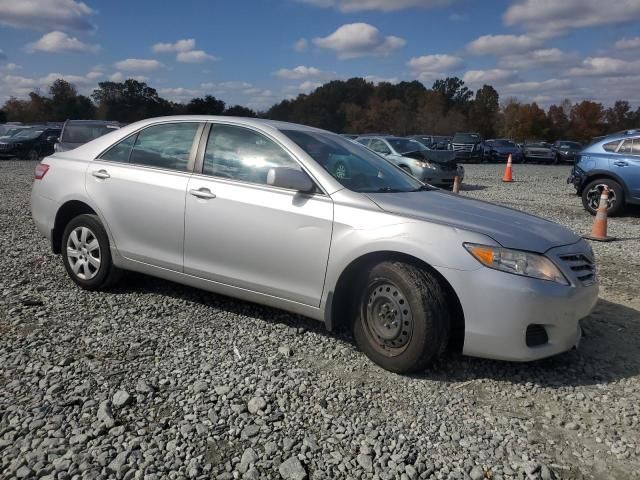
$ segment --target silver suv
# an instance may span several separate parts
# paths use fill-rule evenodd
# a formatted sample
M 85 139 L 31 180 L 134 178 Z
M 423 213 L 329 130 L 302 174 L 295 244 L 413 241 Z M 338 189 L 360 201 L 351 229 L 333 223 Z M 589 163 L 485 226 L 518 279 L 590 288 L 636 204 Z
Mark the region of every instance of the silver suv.
M 69 277 L 82 288 L 96 290 L 112 286 L 125 270 L 137 271 L 215 292 L 288 310 L 324 322 L 328 328 L 352 327 L 357 345 L 376 363 L 395 372 L 419 371 L 448 346 L 458 346 L 467 355 L 520 361 L 533 360 L 562 352 L 579 344 L 579 320 L 590 313 L 598 294 L 593 254 L 587 242 L 558 224 L 507 208 L 455 195 L 426 185 L 359 144 L 326 131 L 290 123 L 229 117 L 183 116 L 150 119 L 129 125 L 70 151 L 52 155 L 37 165 L 32 194 L 32 216 L 39 230 L 50 240 L 54 252 L 60 253 Z M 349 173 L 337 176 L 333 167 L 339 160 Z

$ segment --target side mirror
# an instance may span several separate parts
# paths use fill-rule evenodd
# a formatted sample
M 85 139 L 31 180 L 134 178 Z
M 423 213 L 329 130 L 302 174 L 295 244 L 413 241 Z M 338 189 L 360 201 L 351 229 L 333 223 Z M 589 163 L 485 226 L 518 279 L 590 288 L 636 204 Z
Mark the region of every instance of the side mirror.
M 52 143 L 54 143 L 58 141 L 58 137 L 56 136 L 50 136 L 46 137 L 47 142 Z
M 314 190 L 315 186 L 310 177 L 304 172 L 296 169 L 285 167 L 272 167 L 267 174 L 267 184 L 272 186 L 290 189 L 302 192 L 310 192 Z

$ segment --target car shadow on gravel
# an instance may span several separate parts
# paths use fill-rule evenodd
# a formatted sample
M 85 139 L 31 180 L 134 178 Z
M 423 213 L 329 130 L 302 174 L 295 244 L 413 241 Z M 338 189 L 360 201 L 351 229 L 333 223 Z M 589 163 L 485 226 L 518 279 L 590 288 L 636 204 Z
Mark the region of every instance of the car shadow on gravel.
M 473 184 L 469 184 L 463 183 L 460 187 L 460 191 L 476 191 L 485 190 L 490 188 L 484 185 Z
M 590 316 L 582 320 L 583 334 L 579 349 L 570 351 L 547 359 L 525 363 L 486 360 L 467 357 L 449 352 L 434 366 L 422 374 L 413 376 L 415 379 L 432 380 L 448 382 L 473 382 L 477 380 L 488 379 L 517 384 L 532 384 L 540 387 L 557 388 L 607 384 L 640 375 L 640 311 L 615 303 L 600 299 Z

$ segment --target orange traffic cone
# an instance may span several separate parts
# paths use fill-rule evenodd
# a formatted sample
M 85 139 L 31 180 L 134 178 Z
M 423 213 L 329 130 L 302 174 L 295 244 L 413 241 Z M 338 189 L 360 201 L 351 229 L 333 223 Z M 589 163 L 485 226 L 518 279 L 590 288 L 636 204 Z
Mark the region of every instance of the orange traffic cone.
M 461 184 L 459 176 L 455 176 L 452 190 L 453 193 L 458 194 L 460 189 Z
M 513 182 L 512 169 L 512 156 L 513 155 L 509 154 L 507 163 L 502 180 L 504 182 Z
M 615 237 L 607 236 L 607 214 L 609 194 L 609 190 L 607 186 L 604 186 L 600 198 L 598 207 L 592 228 L 591 235 L 586 235 L 584 238 L 596 241 L 601 241 L 605 242 L 615 240 Z

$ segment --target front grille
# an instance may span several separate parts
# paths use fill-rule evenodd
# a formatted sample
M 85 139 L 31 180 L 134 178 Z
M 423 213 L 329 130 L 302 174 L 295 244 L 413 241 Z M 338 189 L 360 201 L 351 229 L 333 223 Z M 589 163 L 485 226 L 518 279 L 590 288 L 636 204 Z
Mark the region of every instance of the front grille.
M 472 144 L 458 144 L 454 143 L 453 145 L 452 143 L 452 149 L 457 152 L 472 152 L 474 145 Z
M 533 347 L 543 345 L 548 343 L 548 335 L 543 325 L 537 324 L 532 324 L 527 327 L 526 334 L 526 345 L 529 347 Z
M 527 151 L 526 154 L 527 157 L 533 157 L 550 158 L 554 155 L 550 152 L 543 152 L 537 151 L 539 152 L 533 151 Z
M 590 285 L 596 282 L 596 268 L 594 262 L 585 255 L 583 254 L 568 254 L 566 255 L 561 255 L 560 259 L 566 263 L 566 264 L 574 274 L 578 281 L 579 281 L 584 285 Z
M 0 151 L 3 151 L 10 150 L 12 146 L 11 144 L 2 144 L 4 143 L 0 144 Z

